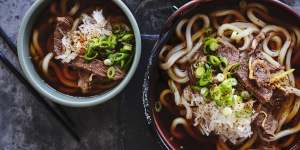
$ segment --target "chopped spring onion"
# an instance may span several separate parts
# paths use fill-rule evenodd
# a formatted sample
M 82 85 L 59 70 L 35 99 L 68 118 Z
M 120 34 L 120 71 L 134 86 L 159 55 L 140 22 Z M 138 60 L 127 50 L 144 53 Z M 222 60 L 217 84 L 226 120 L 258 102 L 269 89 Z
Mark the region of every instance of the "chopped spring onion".
M 201 77 L 199 81 L 198 80 L 199 86 L 201 86 L 202 87 L 207 85 L 212 82 L 212 70 L 209 69 L 205 71 L 205 72 Z
M 228 94 L 232 93 L 233 88 L 232 87 L 232 86 L 236 86 L 237 84 L 237 80 L 234 78 L 229 78 L 225 80 L 219 85 L 220 87 L 220 89 L 223 94 Z
M 232 86 L 236 86 L 238 83 L 238 81 L 234 78 L 229 78 L 225 80 L 221 83 L 224 84 L 228 84 Z
M 242 97 L 237 95 L 233 95 L 233 100 L 234 102 L 241 103 L 242 101 Z
M 223 104 L 220 104 L 221 100 L 220 102 L 222 95 L 222 93 L 219 86 L 214 86 L 216 87 L 211 88 L 209 94 L 210 92 L 210 95 L 213 101 L 214 100 L 219 106 Z
M 109 36 L 94 38 L 89 41 L 85 50 L 84 58 L 86 61 L 90 61 L 98 57 L 99 54 L 108 53 L 108 51 L 115 48 L 117 44 L 116 36 L 115 35 L 111 35 Z M 108 49 L 110 50 L 107 50 Z
M 227 96 L 223 97 L 222 101 L 223 99 L 224 102 L 226 106 L 232 106 L 234 103 L 234 98 L 233 97 L 235 96 L 230 95 L 225 95 Z
M 98 53 L 96 52 L 89 51 L 85 53 L 84 58 L 86 61 L 90 61 L 94 59 L 98 56 Z
M 202 87 L 200 91 L 201 95 L 202 95 L 206 97 L 207 95 L 208 97 L 209 92 L 208 88 L 204 87 L 203 88 Z
M 120 40 L 122 42 L 130 42 L 134 39 L 134 35 L 129 33 L 124 35 L 123 35 Z
M 223 57 L 220 57 L 220 62 L 221 60 L 220 66 L 220 70 L 222 70 L 222 71 L 227 67 L 228 63 L 228 62 L 227 58 Z
M 218 73 L 216 77 L 215 78 L 216 81 L 219 82 L 225 81 L 224 80 L 225 78 L 223 74 L 222 73 Z
M 201 91 L 201 88 L 197 86 L 191 86 L 191 89 L 195 91 L 199 91 L 197 92 Z
M 218 57 L 211 55 L 209 55 L 208 58 L 208 63 L 213 66 L 219 66 L 221 63 L 220 59 Z
M 130 44 L 124 44 L 122 48 L 121 47 L 120 52 L 125 52 L 123 53 L 130 52 L 133 50 L 133 46 Z
M 243 97 L 241 98 L 246 98 L 244 99 L 250 98 L 250 93 L 247 91 L 242 91 L 240 95 Z
M 125 53 L 115 53 L 108 56 L 108 57 L 113 63 L 117 63 L 120 64 L 122 60 L 126 60 L 124 59 L 128 58 L 129 55 Z
M 113 65 L 112 61 L 109 59 L 105 59 L 104 61 L 104 65 L 109 66 Z
M 208 37 L 204 39 L 204 53 L 206 53 L 206 54 L 212 51 L 216 51 L 216 50 L 219 46 L 217 39 L 210 37 Z
M 197 78 L 201 78 L 205 73 L 205 68 L 202 66 L 201 66 L 197 68 L 195 72 L 196 79 Z
M 107 71 L 107 75 L 108 79 L 113 79 L 115 77 L 116 71 L 114 67 L 109 67 Z
M 212 32 L 212 28 L 208 27 L 204 28 L 203 32 L 204 30 L 204 35 L 207 36 L 209 36 Z

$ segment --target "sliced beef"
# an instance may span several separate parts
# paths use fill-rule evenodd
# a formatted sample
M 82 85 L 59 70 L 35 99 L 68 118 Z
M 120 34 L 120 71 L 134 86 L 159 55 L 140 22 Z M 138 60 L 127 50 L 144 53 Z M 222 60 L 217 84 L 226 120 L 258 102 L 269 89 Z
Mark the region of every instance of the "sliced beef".
M 227 58 L 227 59 L 229 62 L 229 64 L 234 64 L 239 62 L 239 50 L 234 47 L 233 45 L 226 41 L 220 38 L 218 40 L 220 41 L 222 45 L 217 49 L 217 54 L 218 52 L 219 57 L 223 57 Z
M 53 38 L 54 49 L 53 49 L 55 54 L 57 55 L 61 55 L 63 53 L 62 40 L 63 36 L 72 29 L 73 21 L 74 20 L 70 17 L 57 17 L 56 21 L 57 21 L 56 27 L 54 31 Z
M 229 62 L 229 64 L 240 63 L 240 67 L 238 71 L 236 73 L 237 78 L 239 81 L 244 87 L 246 89 L 254 95 L 263 104 L 270 101 L 273 93 L 273 89 L 267 86 L 259 86 L 253 80 L 249 79 L 249 69 L 248 65 L 249 57 L 247 54 L 243 55 L 240 56 L 239 51 L 233 45 L 226 41 L 220 38 L 218 38 L 218 39 L 222 45 L 218 48 L 217 52 L 219 56 L 224 57 L 226 57 Z M 262 76 L 263 70 L 258 70 L 255 75 Z
M 245 55 L 240 58 L 240 67 L 238 71 L 237 72 L 237 78 L 242 85 L 249 91 L 253 93 L 253 94 L 261 103 L 265 104 L 265 103 L 270 101 L 273 94 L 273 89 L 270 87 L 258 86 L 253 80 L 249 79 L 249 69 L 248 64 L 249 60 L 249 56 Z
M 266 137 L 274 135 L 278 127 L 278 122 L 270 111 L 266 110 L 268 109 L 264 107 L 259 111 L 259 113 L 256 117 L 254 121 L 254 126 L 262 130 L 263 135 Z
M 264 60 L 259 59 L 255 59 L 252 63 L 252 67 L 254 71 L 253 72 L 253 77 L 256 82 L 256 84 L 260 87 L 267 87 L 270 81 L 270 68 Z
M 266 61 L 265 62 L 265 63 L 268 67 L 270 71 L 270 73 L 274 73 L 279 71 L 285 68 L 282 66 L 275 66 Z M 253 57 L 257 59 L 265 60 L 265 59 L 262 53 L 261 52 L 263 51 L 262 46 L 259 46 L 259 49 L 255 51 L 256 52 L 252 54 Z
M 270 105 L 272 106 L 271 109 L 276 111 L 277 109 L 278 111 L 279 107 L 281 107 L 282 102 L 287 99 L 287 95 L 281 90 L 277 89 L 275 89 L 271 98 Z
M 103 61 L 101 61 L 97 59 L 92 60 L 91 62 L 87 62 L 80 56 L 74 59 L 74 60 L 70 62 L 70 65 L 76 68 L 88 71 L 95 74 L 96 75 L 103 78 L 107 78 L 107 71 L 108 67 L 104 65 Z M 123 78 L 124 76 L 124 74 L 119 68 L 115 67 L 116 71 L 115 70 L 115 75 L 113 79 L 114 80 L 119 80 Z

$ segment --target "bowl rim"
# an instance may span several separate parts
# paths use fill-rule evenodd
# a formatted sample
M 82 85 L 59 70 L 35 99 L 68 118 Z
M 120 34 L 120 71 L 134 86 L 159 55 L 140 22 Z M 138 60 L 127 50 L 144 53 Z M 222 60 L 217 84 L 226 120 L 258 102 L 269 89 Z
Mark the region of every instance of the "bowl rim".
M 143 96 L 144 118 L 147 126 L 153 137 L 160 146 L 161 147 L 167 149 L 176 149 L 172 143 L 162 132 L 160 127 L 158 127 L 158 123 L 154 116 L 154 112 L 152 104 L 153 99 L 151 97 L 149 88 L 151 84 L 149 78 L 153 78 L 151 74 L 157 66 L 153 66 L 153 61 L 157 56 L 159 49 L 162 45 L 161 44 L 165 43 L 168 39 L 170 35 L 169 29 L 175 24 L 178 23 L 178 19 L 186 15 L 186 9 L 193 9 L 198 7 L 204 4 L 212 2 L 214 0 L 193 0 L 186 3 L 181 6 L 174 12 L 169 16 L 163 25 L 158 39 L 152 49 L 150 56 L 148 60 L 148 65 L 147 70 L 144 77 L 143 88 Z M 265 3 L 269 3 L 272 5 L 284 10 L 286 14 L 290 14 L 300 20 L 300 14 L 290 6 L 280 1 L 276 0 L 245 0 L 247 1 L 260 3 L 264 2 Z M 236 1 L 234 0 L 224 0 L 227 1 Z
M 29 51 L 29 41 L 30 35 L 32 31 L 33 25 L 37 18 L 45 8 L 41 8 L 49 4 L 52 0 L 42 0 L 40 1 L 35 1 L 26 13 L 21 23 L 18 35 L 17 41 L 18 58 L 22 69 L 26 78 L 34 88 L 36 90 L 43 96 L 59 104 L 72 107 L 88 107 L 97 105 L 105 102 L 112 99 L 117 95 L 127 86 L 134 74 L 138 66 L 140 60 L 141 54 L 141 36 L 139 28 L 135 18 L 125 3 L 120 0 L 112 0 L 112 2 L 116 4 L 116 6 L 120 8 L 125 15 L 129 21 L 133 30 L 135 37 L 135 53 L 133 61 L 130 68 L 125 77 L 118 85 L 106 92 L 97 95 L 86 97 L 79 97 L 68 95 L 58 91 L 46 83 L 38 74 L 36 70 L 33 65 Z

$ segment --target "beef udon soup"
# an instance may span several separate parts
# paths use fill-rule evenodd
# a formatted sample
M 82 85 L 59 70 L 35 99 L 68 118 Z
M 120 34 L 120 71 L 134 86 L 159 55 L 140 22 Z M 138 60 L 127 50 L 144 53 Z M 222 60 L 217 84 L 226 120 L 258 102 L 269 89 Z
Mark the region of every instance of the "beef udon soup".
M 263 5 L 256 3 L 243 3 L 239 8 L 213 11 L 209 13 L 197 13 L 190 17 L 185 18 L 179 21 L 174 34 L 167 44 L 163 46 L 159 54 L 159 64 L 163 74 L 167 75 L 167 88 L 161 90 L 159 100 L 155 104 L 155 108 L 157 114 L 167 111 L 174 116 L 168 125 L 172 138 L 179 140 L 185 138 L 186 134 L 200 142 L 204 142 L 211 148 L 215 147 L 220 150 L 229 149 L 258 149 L 262 148 L 281 149 L 287 147 L 296 140 L 297 134 L 300 130 L 299 115 L 300 93 L 294 75 L 295 70 L 291 66 L 292 52 L 300 47 L 300 32 L 297 27 L 284 25 L 269 14 L 269 10 Z
M 112 1 L 98 1 L 94 0 L 88 1 L 83 0 L 79 1 L 66 0 L 52 1 L 48 8 L 39 19 L 33 30 L 30 52 L 36 68 L 47 83 L 56 89 L 64 93 L 76 96 L 85 96 L 98 94 L 112 88 L 124 78 L 129 67 L 134 54 L 134 35 L 127 19 L 118 7 Z

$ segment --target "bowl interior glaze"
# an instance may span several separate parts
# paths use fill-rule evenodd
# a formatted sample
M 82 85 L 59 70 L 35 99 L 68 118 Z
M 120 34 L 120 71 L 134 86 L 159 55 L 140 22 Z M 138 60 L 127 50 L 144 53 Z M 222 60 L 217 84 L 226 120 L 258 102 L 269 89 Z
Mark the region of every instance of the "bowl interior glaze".
M 159 40 L 156 43 L 152 51 L 152 53 L 149 59 L 148 66 L 144 81 L 144 85 L 143 100 L 145 111 L 145 116 L 148 124 L 151 131 L 164 148 L 171 149 L 215 149 L 214 143 L 209 144 L 207 143 L 202 143 L 192 138 L 188 135 L 182 140 L 178 140 L 172 137 L 170 131 L 170 125 L 172 120 L 176 117 L 165 109 L 162 109 L 162 112 L 156 113 L 154 109 L 154 104 L 159 98 L 160 91 L 165 87 L 167 87 L 166 82 L 166 78 L 161 72 L 158 65 L 158 54 L 163 45 L 167 43 L 168 41 L 173 35 L 176 25 L 181 19 L 186 17 L 189 18 L 196 13 L 203 13 L 210 12 L 214 10 L 237 7 L 239 4 L 239 0 L 224 0 L 220 1 L 202 0 L 195 0 L 188 3 L 181 7 L 169 17 L 162 29 Z M 300 18 L 299 14 L 287 5 L 275 0 L 247 0 L 247 2 L 256 2 L 260 3 L 269 8 L 270 13 L 275 17 L 287 23 L 287 28 L 291 25 L 300 27 Z M 297 141 L 300 139 L 298 134 L 297 140 L 292 144 L 289 148 L 295 149 L 300 148 Z M 294 68 L 299 69 L 298 65 L 295 65 Z M 298 53 L 298 51 L 294 51 L 294 54 Z

